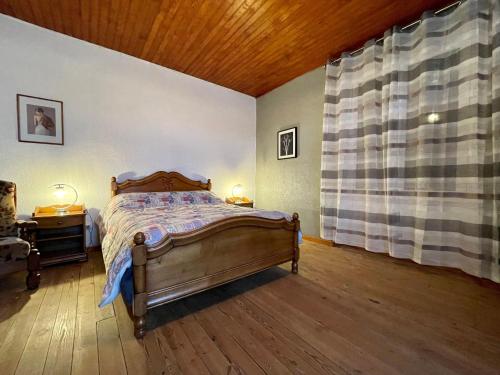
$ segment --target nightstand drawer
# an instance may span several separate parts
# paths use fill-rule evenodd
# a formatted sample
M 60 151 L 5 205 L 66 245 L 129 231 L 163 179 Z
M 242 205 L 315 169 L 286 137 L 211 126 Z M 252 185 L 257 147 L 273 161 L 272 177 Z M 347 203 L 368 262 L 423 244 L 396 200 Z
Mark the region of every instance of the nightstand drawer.
M 45 217 L 47 218 L 40 217 L 34 218 L 38 223 L 38 229 L 49 228 L 61 228 L 79 225 L 82 225 L 84 222 L 84 216 L 62 216 L 60 217 Z

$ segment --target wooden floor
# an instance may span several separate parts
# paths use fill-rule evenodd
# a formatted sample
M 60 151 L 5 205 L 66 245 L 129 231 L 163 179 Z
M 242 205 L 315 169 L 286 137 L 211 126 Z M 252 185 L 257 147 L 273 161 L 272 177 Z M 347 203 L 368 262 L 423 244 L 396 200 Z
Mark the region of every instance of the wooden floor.
M 330 247 L 305 241 L 298 275 L 289 274 L 289 264 L 157 309 L 149 314 L 150 328 L 144 340 L 138 341 L 133 337 L 132 326 L 121 298 L 113 305 L 101 310 L 97 306 L 105 276 L 100 252 L 93 252 L 89 262 L 55 267 L 43 270 L 41 289 L 31 294 L 23 290 L 23 272 L 0 280 L 0 374 L 170 374 L 283 374 L 287 373 L 302 374 L 500 374 L 500 288 L 495 284 L 470 277 L 458 271 L 427 267 L 355 249 Z

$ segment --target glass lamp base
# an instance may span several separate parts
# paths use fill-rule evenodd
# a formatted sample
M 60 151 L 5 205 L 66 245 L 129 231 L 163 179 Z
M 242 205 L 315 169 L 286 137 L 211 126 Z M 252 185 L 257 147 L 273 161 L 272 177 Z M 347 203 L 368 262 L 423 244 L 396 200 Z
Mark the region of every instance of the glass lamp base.
M 68 207 L 63 207 L 65 208 L 56 208 L 56 214 L 59 215 L 64 215 L 68 213 L 67 208 Z

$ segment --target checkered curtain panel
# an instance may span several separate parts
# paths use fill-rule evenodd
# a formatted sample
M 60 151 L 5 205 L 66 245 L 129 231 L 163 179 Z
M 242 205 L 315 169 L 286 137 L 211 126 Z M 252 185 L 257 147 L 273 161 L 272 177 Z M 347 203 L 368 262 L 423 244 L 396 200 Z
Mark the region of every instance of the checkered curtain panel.
M 353 56 L 344 54 L 340 64 L 327 66 L 322 151 L 321 206 L 321 236 L 336 243 L 358 246 L 374 252 L 385 252 L 397 258 L 408 258 L 423 264 L 456 267 L 468 273 L 500 282 L 499 252 L 500 168 L 500 0 L 468 0 L 446 15 L 424 14 L 418 27 L 403 32 L 395 28 L 387 32 L 382 43 L 368 42 L 361 54 Z

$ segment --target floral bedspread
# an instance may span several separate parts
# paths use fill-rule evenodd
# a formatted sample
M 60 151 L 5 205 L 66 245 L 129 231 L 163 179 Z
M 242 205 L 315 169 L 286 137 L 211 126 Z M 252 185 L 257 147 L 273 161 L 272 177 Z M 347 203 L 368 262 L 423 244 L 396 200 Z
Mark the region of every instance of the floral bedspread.
M 191 191 L 187 192 L 135 193 L 121 194 L 114 197 L 103 211 L 99 222 L 103 258 L 106 269 L 107 279 L 103 292 L 101 307 L 112 302 L 120 292 L 120 281 L 126 270 L 131 267 L 132 262 L 131 251 L 134 235 L 139 231 L 145 234 L 147 245 L 152 246 L 158 243 L 169 234 L 179 233 L 191 231 L 228 217 L 241 216 L 254 216 L 272 219 L 291 218 L 288 214 L 276 211 L 267 211 L 230 205 L 225 203 L 211 192 L 205 191 Z

